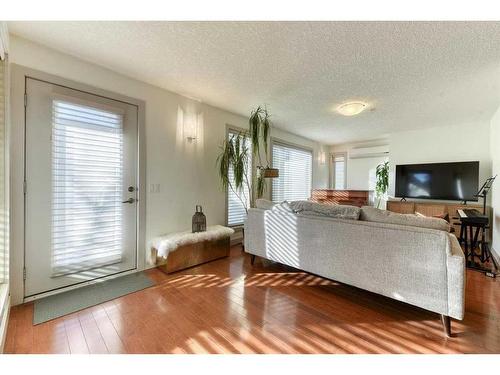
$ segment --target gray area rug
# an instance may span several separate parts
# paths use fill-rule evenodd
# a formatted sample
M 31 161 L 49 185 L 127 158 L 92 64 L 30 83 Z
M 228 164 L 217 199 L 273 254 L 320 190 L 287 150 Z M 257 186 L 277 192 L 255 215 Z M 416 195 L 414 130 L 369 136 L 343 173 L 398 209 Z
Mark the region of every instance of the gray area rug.
M 33 324 L 35 325 L 81 310 L 149 287 L 156 284 L 143 272 L 139 272 L 94 284 L 40 299 L 35 301 L 34 306 Z

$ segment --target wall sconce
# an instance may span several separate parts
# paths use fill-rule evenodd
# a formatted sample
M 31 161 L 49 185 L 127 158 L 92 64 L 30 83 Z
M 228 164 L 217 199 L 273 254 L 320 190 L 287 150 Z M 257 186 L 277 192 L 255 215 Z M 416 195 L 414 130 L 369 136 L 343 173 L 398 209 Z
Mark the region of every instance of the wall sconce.
M 184 114 L 183 125 L 184 137 L 189 141 L 187 142 L 192 142 L 196 140 L 198 137 L 198 114 L 194 113 L 186 113 Z
M 321 151 L 323 150 L 319 151 L 318 160 L 320 165 L 325 165 L 326 163 L 326 155 L 325 151 Z

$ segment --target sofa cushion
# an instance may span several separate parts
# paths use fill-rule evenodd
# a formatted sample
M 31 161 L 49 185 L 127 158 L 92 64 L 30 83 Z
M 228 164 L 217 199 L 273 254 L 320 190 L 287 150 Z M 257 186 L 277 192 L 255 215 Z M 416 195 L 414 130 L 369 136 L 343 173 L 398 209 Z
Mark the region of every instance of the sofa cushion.
M 377 222 L 411 226 L 440 230 L 448 232 L 450 231 L 450 224 L 443 219 L 430 217 L 422 217 L 412 214 L 402 214 L 384 210 L 369 206 L 363 206 L 361 209 L 360 220 L 365 221 Z
M 360 208 L 355 206 L 343 205 L 338 205 L 324 204 L 308 201 L 294 201 L 289 204 L 295 212 L 303 215 L 328 217 L 335 218 L 355 220 L 359 219 L 360 212 Z
M 255 204 L 256 208 L 267 210 L 272 209 L 275 205 L 275 203 L 269 200 L 265 199 L 256 199 Z

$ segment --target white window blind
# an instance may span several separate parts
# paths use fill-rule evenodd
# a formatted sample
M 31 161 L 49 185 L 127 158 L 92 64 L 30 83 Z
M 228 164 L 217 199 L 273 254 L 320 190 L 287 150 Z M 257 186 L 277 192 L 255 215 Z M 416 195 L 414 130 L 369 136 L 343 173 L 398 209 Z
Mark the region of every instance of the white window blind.
M 312 153 L 311 151 L 275 142 L 272 146 L 272 162 L 273 168 L 279 168 L 279 177 L 272 179 L 272 200 L 275 202 L 301 200 L 309 199 L 311 195 L 312 179 Z
M 7 235 L 7 217 L 5 195 L 5 185 L 6 181 L 5 170 L 5 114 L 6 110 L 5 75 L 5 60 L 0 60 L 0 283 L 6 282 L 7 278 L 7 248 L 6 243 Z
M 342 190 L 346 188 L 346 154 L 334 154 L 333 158 L 334 180 L 334 190 Z
M 71 273 L 119 262 L 122 256 L 122 221 L 123 139 L 123 119 L 121 114 L 94 107 L 62 100 L 53 99 L 52 151 L 52 262 L 54 276 Z
M 242 224 L 246 218 L 246 210 L 243 202 L 246 202 L 246 206 L 249 207 L 250 196 L 248 188 L 245 183 L 243 187 L 240 191 L 235 191 L 229 187 L 227 192 L 228 196 L 227 198 L 228 204 L 227 220 L 229 226 L 237 226 Z M 247 169 L 249 171 L 248 180 L 251 181 L 251 167 L 252 163 L 251 158 L 251 144 L 250 140 L 247 136 L 245 139 L 247 149 L 249 150 L 249 156 L 248 161 L 249 165 Z M 228 140 L 239 135 L 238 131 L 229 130 L 228 135 Z M 229 176 L 230 181 L 234 189 L 234 178 L 233 169 L 230 167 Z

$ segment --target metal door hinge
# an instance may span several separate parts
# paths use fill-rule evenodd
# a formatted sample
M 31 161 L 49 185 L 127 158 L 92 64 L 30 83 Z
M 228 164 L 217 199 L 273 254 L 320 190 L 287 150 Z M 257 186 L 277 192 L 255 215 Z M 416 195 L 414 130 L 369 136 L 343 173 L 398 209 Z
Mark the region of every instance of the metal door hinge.
M 26 276 L 27 272 L 26 274 L 26 268 L 23 268 L 23 280 L 26 280 Z
M 27 103 L 28 97 L 26 92 L 24 95 L 24 106 L 27 107 Z
M 26 194 L 27 194 L 27 181 L 25 181 L 27 180 L 23 181 L 23 193 Z

